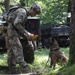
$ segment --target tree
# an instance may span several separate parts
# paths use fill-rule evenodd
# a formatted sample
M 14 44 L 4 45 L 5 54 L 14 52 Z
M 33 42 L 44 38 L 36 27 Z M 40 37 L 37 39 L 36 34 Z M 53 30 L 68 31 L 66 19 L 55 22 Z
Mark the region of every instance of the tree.
M 71 18 L 70 31 L 70 48 L 69 61 L 70 66 L 71 65 L 75 64 L 75 57 L 74 59 L 75 55 L 75 0 L 70 0 L 71 6 Z
M 0 12 L 1 14 L 4 9 L 4 6 L 7 11 L 9 8 L 9 3 L 10 1 L 10 5 L 17 5 L 26 6 L 28 9 L 33 3 L 37 3 L 40 4 L 42 8 L 42 12 L 40 16 L 39 14 L 41 21 L 41 23 L 46 23 L 50 22 L 52 24 L 57 25 L 55 24 L 60 24 L 67 23 L 67 10 L 68 2 L 67 4 L 68 0 L 0 0 L 0 7 L 1 11 Z M 5 4 L 2 2 L 5 1 Z
M 21 6 L 25 6 L 26 5 L 25 0 L 20 0 L 20 4 Z
M 71 4 L 70 0 L 68 2 L 68 8 L 67 13 L 68 11 L 67 21 L 67 25 L 70 25 L 70 22 L 71 18 L 70 20 L 71 16 Z
M 10 7 L 10 0 L 4 0 L 5 11 L 8 11 Z

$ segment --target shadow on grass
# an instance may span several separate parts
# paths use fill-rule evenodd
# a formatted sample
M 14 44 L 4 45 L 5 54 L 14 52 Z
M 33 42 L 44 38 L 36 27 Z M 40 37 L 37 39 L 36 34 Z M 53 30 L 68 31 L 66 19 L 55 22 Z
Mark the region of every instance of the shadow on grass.
M 8 74 L 8 67 L 6 66 L 1 66 L 0 64 L 0 74 Z

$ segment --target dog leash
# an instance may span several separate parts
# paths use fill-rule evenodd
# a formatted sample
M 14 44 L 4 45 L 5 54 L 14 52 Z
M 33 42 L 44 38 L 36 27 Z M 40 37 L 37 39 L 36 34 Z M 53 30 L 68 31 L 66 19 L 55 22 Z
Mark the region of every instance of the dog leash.
M 37 71 L 36 74 L 39 75 L 46 69 L 48 61 L 49 61 L 49 56 L 48 59 L 45 65 L 45 66 L 41 71 Z

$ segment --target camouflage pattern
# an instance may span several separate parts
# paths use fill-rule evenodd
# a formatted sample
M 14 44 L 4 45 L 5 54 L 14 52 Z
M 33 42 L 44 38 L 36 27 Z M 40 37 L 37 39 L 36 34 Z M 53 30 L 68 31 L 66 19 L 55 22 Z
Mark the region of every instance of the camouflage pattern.
M 37 14 L 39 14 L 43 11 L 42 10 L 39 4 L 34 3 L 31 7 L 32 10 L 33 8 L 34 12 L 35 10 Z
M 16 63 L 20 65 L 22 67 L 26 66 L 28 64 L 24 61 L 23 50 L 23 49 L 19 39 L 19 35 L 15 29 L 15 27 L 18 31 L 19 32 L 23 35 L 26 36 L 23 38 L 27 38 L 26 37 L 28 33 L 21 25 L 26 19 L 27 17 L 26 10 L 22 8 L 20 8 L 16 10 L 12 13 L 13 12 L 9 13 L 7 20 L 8 24 L 7 29 L 7 33 L 5 34 L 6 44 L 8 51 L 7 49 L 8 57 L 8 63 L 9 69 L 11 72 L 11 74 L 14 70 L 15 72 Z M 26 35 L 24 35 L 25 33 Z

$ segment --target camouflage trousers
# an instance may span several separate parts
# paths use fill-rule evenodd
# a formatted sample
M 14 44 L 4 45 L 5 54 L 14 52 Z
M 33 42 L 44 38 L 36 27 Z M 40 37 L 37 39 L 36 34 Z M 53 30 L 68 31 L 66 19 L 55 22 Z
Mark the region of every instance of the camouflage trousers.
M 8 51 L 7 49 L 8 57 L 8 66 L 10 71 L 14 71 L 16 67 L 16 64 L 19 64 L 22 68 L 22 66 L 26 66 L 28 64 L 24 61 L 23 50 L 22 46 L 18 37 L 12 37 L 12 39 L 9 39 L 7 42 L 8 47 L 7 45 Z

